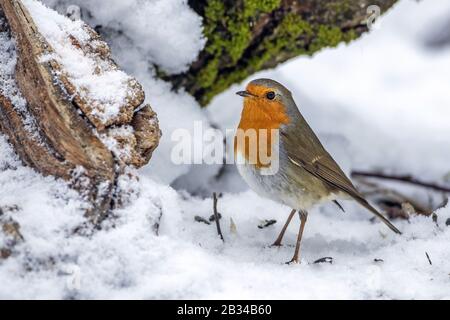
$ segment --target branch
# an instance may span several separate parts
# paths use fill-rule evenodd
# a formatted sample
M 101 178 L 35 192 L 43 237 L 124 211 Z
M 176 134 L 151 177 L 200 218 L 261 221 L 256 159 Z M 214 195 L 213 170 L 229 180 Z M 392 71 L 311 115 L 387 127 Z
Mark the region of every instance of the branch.
M 223 242 L 225 242 L 224 240 L 223 233 L 222 235 L 219 219 L 220 219 L 219 214 L 217 210 L 217 203 L 218 201 L 216 193 L 214 191 L 213 196 L 213 211 L 214 215 L 218 234 Z
M 397 181 L 414 185 L 431 189 L 443 192 L 450 193 L 450 187 L 447 187 L 428 182 L 425 182 L 415 178 L 410 175 L 392 175 L 375 172 L 360 171 L 356 170 L 351 172 L 351 177 L 363 177 L 376 178 L 380 179 Z

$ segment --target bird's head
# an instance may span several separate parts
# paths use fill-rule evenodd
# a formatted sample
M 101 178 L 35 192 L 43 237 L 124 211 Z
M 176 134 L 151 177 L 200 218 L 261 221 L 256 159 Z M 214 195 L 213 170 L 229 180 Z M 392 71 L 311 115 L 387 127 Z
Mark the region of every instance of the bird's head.
M 240 91 L 236 93 L 244 98 L 244 106 L 241 117 L 240 127 L 252 128 L 256 129 L 269 128 L 277 129 L 283 124 L 291 123 L 289 116 L 289 110 L 293 102 L 291 92 L 281 84 L 276 81 L 269 79 L 257 79 L 250 82 L 247 86 L 245 91 Z

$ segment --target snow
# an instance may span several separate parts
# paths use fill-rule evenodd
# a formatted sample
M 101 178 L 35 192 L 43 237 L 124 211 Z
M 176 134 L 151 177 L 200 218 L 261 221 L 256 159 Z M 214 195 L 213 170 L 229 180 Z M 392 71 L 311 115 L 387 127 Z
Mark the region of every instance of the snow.
M 8 32 L 4 31 L 0 33 L 0 94 L 9 99 L 15 109 L 22 117 L 24 127 L 31 135 L 35 140 L 41 143 L 39 137 L 34 119 L 27 110 L 26 105 L 26 101 L 19 91 L 18 86 L 14 78 L 14 71 L 16 66 L 17 60 L 15 44 Z M 0 18 L 0 26 L 5 22 L 4 18 Z
M 20 253 L 0 263 L 1 298 L 207 298 L 449 298 L 448 285 L 448 262 L 450 255 L 444 246 L 450 239 L 450 233 L 444 222 L 450 215 L 450 207 L 437 212 L 439 228 L 429 219 L 417 217 L 398 225 L 404 232 L 403 236 L 394 235 L 380 223 L 370 223 L 367 215 L 359 218 L 354 209 L 336 218 L 332 213 L 311 214 L 307 227 L 303 249 L 303 265 L 288 266 L 284 264 L 290 257 L 293 247 L 272 248 L 267 246 L 275 238 L 279 228 L 279 223 L 266 229 L 258 229 L 259 220 L 273 218 L 276 212 L 287 214 L 288 209 L 258 197 L 250 191 L 235 195 L 228 194 L 219 200 L 225 244 L 217 237 L 215 226 L 193 221 L 195 214 L 207 218 L 213 213 L 211 199 L 185 198 L 169 187 L 158 184 L 144 177 L 140 179 L 135 200 L 125 208 L 115 211 L 115 219 L 105 224 L 102 229 L 89 237 L 73 234 L 74 228 L 82 222 L 82 204 L 63 182 L 43 177 L 20 165 L 3 139 L 0 143 L 2 150 L 1 163 L 7 162 L 16 169 L 3 170 L 0 176 L 1 206 L 17 204 L 17 192 L 21 194 L 20 210 L 10 214 L 22 227 L 21 231 L 26 241 L 17 249 Z M 296 220 L 286 234 L 285 244 L 294 244 Z M 333 256 L 334 264 L 311 264 L 323 256 Z M 152 231 L 161 212 L 162 213 L 158 237 Z M 235 221 L 237 232 L 230 231 L 230 217 Z M 425 252 L 429 254 L 434 265 L 429 265 Z M 385 262 L 373 262 L 376 257 Z
M 100 25 L 105 29 L 120 30 L 124 37 L 134 44 L 135 49 L 141 52 L 142 56 L 150 61 L 167 73 L 180 73 L 187 70 L 190 63 L 194 61 L 206 42 L 202 34 L 201 18 L 191 10 L 185 0 L 130 0 L 126 1 L 118 0 L 108 0 L 107 4 L 102 0 L 45 0 L 43 2 L 65 13 L 69 5 L 77 5 L 90 12 L 90 23 L 94 25 Z
M 129 159 L 132 155 L 131 145 L 128 143 L 120 143 L 117 138 L 119 137 L 124 140 L 129 140 L 134 138 L 134 129 L 130 126 L 123 126 L 119 127 L 113 127 L 109 129 L 107 134 L 103 133 L 99 134 L 98 132 L 96 133 L 104 145 L 119 159 Z
M 177 165 L 172 163 L 170 157 L 171 151 L 175 143 L 171 139 L 171 133 L 175 130 L 181 128 L 193 133 L 193 122 L 202 121 L 206 129 L 209 125 L 208 120 L 193 97 L 181 91 L 176 93 L 172 91 L 171 85 L 154 77 L 156 73 L 155 67 L 168 73 L 179 73 L 185 70 L 190 63 L 194 61 L 205 43 L 202 33 L 201 18 L 192 11 L 184 0 L 167 0 L 125 1 L 117 0 L 109 1 L 107 6 L 103 0 L 47 0 L 42 1 L 65 15 L 68 5 L 79 5 L 84 13 L 83 17 L 92 27 L 100 26 L 101 34 L 110 46 L 112 50 L 114 60 L 129 74 L 133 75 L 143 87 L 146 94 L 145 103 L 150 104 L 153 110 L 157 113 L 161 130 L 163 134 L 158 147 L 153 154 L 151 163 L 146 167 L 142 169 L 142 173 L 164 184 L 169 184 L 182 174 L 186 174 L 191 168 L 189 164 Z M 171 18 L 176 15 L 176 19 Z
M 17 60 L 14 42 L 11 39 L 7 32 L 0 32 L 0 69 L 1 89 L 2 95 L 6 96 L 11 100 L 12 104 L 18 108 L 25 108 L 26 104 L 25 100 L 18 91 L 17 85 L 13 76 Z M 4 24 L 4 19 L 0 18 L 0 24 Z
M 109 124 L 114 118 L 118 116 L 122 108 L 126 103 L 127 97 L 131 95 L 128 85 L 133 79 L 125 73 L 105 63 L 100 66 L 94 55 L 87 55 L 82 50 L 75 47 L 70 40 L 71 36 L 75 38 L 79 43 L 83 44 L 90 41 L 90 36 L 87 31 L 83 28 L 84 23 L 80 20 L 73 21 L 66 17 L 58 14 L 55 10 L 50 10 L 37 0 L 23 0 L 23 4 L 25 5 L 39 30 L 53 49 L 54 53 L 44 55 L 41 59 L 42 62 L 50 59 L 54 59 L 61 64 L 69 79 L 73 84 L 80 95 L 89 102 L 92 109 L 91 115 L 99 119 L 104 125 Z
M 156 53 L 150 57 L 145 48 L 134 46 L 144 38 L 129 39 L 111 34 L 108 41 L 119 64 L 143 84 L 147 100 L 158 113 L 163 132 L 163 141 L 147 167 L 139 171 L 139 180 L 120 178 L 119 187 L 134 193 L 125 207 L 114 211 L 114 216 L 89 237 L 72 233 L 84 220 L 82 210 L 86 205 L 77 193 L 69 190 L 65 182 L 42 176 L 20 164 L 4 137 L 0 134 L 0 208 L 19 205 L 18 211 L 5 211 L 4 215 L 18 222 L 25 241 L 14 248 L 13 256 L 0 262 L 0 298 L 107 298 L 172 299 L 176 298 L 225 299 L 450 299 L 449 253 L 450 227 L 445 224 L 450 218 L 450 205 L 436 211 L 437 221 L 421 216 L 393 221 L 404 235 L 395 235 L 378 221 L 370 221 L 371 214 L 352 202 L 344 201 L 345 214 L 331 204 L 311 210 L 304 234 L 301 265 L 285 265 L 292 255 L 299 221 L 294 219 L 286 234 L 283 248 L 270 247 L 291 209 L 262 198 L 247 189 L 231 165 L 216 179 L 220 166 L 175 166 L 170 163 L 171 132 L 180 127 L 192 130 L 194 119 L 214 124 L 223 130 L 234 127 L 238 120 L 242 100 L 233 94 L 245 85 L 236 85 L 220 96 L 205 110 L 200 110 L 194 99 L 184 92 L 171 92 L 168 84 L 155 78 L 149 63 L 157 63 Z M 433 31 L 434 22 L 450 18 L 450 4 L 446 0 L 420 2 L 403 0 L 379 22 L 378 28 L 352 44 L 321 52 L 313 57 L 295 59 L 273 70 L 260 73 L 251 77 L 269 76 L 290 87 L 302 112 L 335 158 L 346 169 L 382 169 L 388 172 L 412 174 L 426 180 L 445 183 L 444 176 L 450 171 L 448 143 L 450 139 L 448 76 L 450 69 L 450 46 L 438 50 L 428 48 L 425 43 Z M 224 192 L 218 203 L 225 243 L 219 239 L 214 225 L 195 221 L 195 215 L 208 219 L 212 213 L 212 199 L 199 196 L 213 191 Z M 174 37 L 167 26 L 157 37 L 169 32 L 162 51 L 174 43 L 193 37 L 200 49 L 202 40 L 185 29 Z M 107 6 L 111 14 L 108 26 L 116 27 L 116 9 L 126 21 L 133 16 L 125 14 L 129 9 L 117 1 Z M 47 1 L 61 10 L 65 4 L 79 4 L 103 15 L 98 1 Z M 395 184 L 394 188 L 421 200 L 429 196 L 424 190 Z M 149 2 L 164 11 L 160 16 L 167 17 L 171 7 L 154 1 L 137 1 L 130 5 L 141 5 L 150 15 Z M 278 223 L 263 229 L 257 227 L 265 219 L 276 219 Z M 198 197 L 166 185 L 176 179 L 174 186 L 197 192 Z M 321 257 L 333 257 L 333 263 L 313 264 Z M 194 57 L 187 52 L 176 63 L 184 64 Z M 173 3 L 183 7 L 183 1 L 166 1 Z M 194 21 L 193 12 L 183 12 Z M 164 19 L 164 24 L 182 22 Z M 0 237 L 0 248 L 5 240 Z

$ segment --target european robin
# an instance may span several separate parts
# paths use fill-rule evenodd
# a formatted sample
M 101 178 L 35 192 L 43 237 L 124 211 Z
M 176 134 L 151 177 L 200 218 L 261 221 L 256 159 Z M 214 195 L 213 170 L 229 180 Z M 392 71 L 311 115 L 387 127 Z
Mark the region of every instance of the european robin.
M 286 230 L 295 213 L 299 212 L 300 224 L 294 255 L 290 262 L 298 263 L 302 236 L 308 215 L 307 211 L 315 205 L 328 201 L 333 201 L 342 209 L 337 199 L 353 199 L 366 208 L 385 223 L 393 232 L 402 233 L 392 224 L 360 194 L 349 179 L 326 150 L 301 114 L 294 100 L 290 91 L 281 84 L 271 79 L 255 79 L 248 84 L 245 91 L 240 91 L 236 93 L 244 98 L 244 104 L 237 132 L 243 133 L 245 137 L 244 144 L 239 142 L 237 133 L 235 139 L 235 157 L 241 160 L 236 162 L 238 170 L 242 177 L 257 194 L 293 208 L 274 245 L 279 246 Z M 260 156 L 262 151 L 269 156 L 270 161 L 263 162 Z M 251 140 L 249 132 L 253 132 L 257 139 Z M 274 165 L 277 160 L 276 169 L 271 171 Z M 252 152 L 257 152 L 254 158 Z

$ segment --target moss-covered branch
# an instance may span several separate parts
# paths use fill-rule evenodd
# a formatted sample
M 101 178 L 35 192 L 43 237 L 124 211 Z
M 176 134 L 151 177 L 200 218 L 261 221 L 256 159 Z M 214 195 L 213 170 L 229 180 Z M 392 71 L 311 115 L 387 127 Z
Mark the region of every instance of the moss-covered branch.
M 225 0 L 189 0 L 190 6 L 204 18 L 204 33 L 208 40 L 204 49 L 188 71 L 180 75 L 163 77 L 178 87 L 183 87 L 194 96 L 203 105 L 208 104 L 213 97 L 227 88 L 232 84 L 240 81 L 257 71 L 274 67 L 278 64 L 299 55 L 311 55 L 325 47 L 333 47 L 342 42 L 349 42 L 367 31 L 367 6 L 378 5 L 383 13 L 394 4 L 397 0 L 239 0 L 235 1 Z

